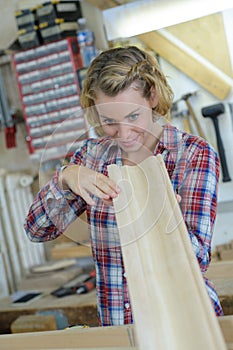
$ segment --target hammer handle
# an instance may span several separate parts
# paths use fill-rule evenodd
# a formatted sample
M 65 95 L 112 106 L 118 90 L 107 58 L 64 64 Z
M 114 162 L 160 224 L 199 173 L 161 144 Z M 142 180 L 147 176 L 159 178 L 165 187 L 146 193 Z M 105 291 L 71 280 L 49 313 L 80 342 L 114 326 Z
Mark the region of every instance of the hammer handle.
M 190 134 L 192 133 L 191 124 L 189 119 L 189 115 L 186 115 L 183 120 L 183 123 L 185 131 Z
M 223 182 L 227 182 L 231 181 L 230 175 L 229 174 L 226 160 L 225 153 L 222 141 L 221 135 L 220 135 L 218 119 L 216 118 L 211 118 L 214 124 L 214 127 L 216 135 L 218 150 L 219 155 L 221 164 L 222 172 L 222 180 Z
M 194 122 L 196 127 L 199 134 L 202 138 L 206 139 L 206 138 L 202 129 L 197 118 L 189 101 L 188 100 L 187 98 L 185 101 L 191 116 Z

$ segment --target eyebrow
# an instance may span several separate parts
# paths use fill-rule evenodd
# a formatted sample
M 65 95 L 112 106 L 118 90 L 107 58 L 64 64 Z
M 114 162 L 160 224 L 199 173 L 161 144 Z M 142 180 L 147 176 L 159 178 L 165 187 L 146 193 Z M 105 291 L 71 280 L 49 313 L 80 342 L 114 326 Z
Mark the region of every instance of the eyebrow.
M 126 119 L 133 114 L 134 114 L 140 110 L 140 107 L 138 107 L 138 108 L 132 111 L 125 116 L 124 115 L 124 119 Z M 104 119 L 114 120 L 114 118 L 111 118 L 100 114 L 99 117 L 103 118 Z

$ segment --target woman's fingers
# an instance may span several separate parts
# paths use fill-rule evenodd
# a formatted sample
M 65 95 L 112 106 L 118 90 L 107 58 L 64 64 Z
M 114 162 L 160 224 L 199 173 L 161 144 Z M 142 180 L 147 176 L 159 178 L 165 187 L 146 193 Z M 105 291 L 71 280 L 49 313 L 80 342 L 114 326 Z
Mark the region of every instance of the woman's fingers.
M 81 196 L 88 204 L 93 205 L 96 203 L 92 200 L 92 195 L 96 196 L 104 200 L 109 204 L 112 198 L 116 198 L 120 190 L 112 180 L 106 176 L 101 173 L 96 172 L 89 168 L 77 165 L 70 165 L 64 170 L 62 178 L 62 182 L 64 186 L 63 189 L 69 188 L 76 194 Z
M 100 173 L 97 173 L 96 182 L 96 186 L 104 195 L 103 199 L 104 198 L 107 199 L 112 198 L 116 198 L 119 192 L 120 192 L 119 188 L 117 188 L 116 184 L 110 179 L 104 175 Z

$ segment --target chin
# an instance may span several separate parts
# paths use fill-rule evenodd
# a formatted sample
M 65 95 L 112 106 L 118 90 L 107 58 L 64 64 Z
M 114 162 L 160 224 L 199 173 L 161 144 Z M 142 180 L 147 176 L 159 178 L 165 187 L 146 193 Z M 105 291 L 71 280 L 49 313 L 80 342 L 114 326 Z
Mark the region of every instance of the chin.
M 136 143 L 132 145 L 127 145 L 119 143 L 120 148 L 127 153 L 130 153 L 139 151 L 141 149 L 142 145 L 137 142 L 138 143 Z

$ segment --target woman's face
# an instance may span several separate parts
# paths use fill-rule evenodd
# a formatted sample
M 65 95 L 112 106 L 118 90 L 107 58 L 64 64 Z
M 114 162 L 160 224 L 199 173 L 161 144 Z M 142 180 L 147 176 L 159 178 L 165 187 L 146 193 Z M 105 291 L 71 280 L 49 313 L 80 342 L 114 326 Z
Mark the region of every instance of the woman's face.
M 99 92 L 95 101 L 95 105 L 99 115 L 100 123 L 106 135 L 116 140 L 119 145 L 125 153 L 129 155 L 131 153 L 140 151 L 143 147 L 151 148 L 154 143 L 154 132 L 155 124 L 152 117 L 152 108 L 157 105 L 157 99 L 154 92 L 152 92 L 150 100 L 148 100 L 141 96 L 140 92 L 131 87 L 114 97 L 110 97 L 101 92 Z

